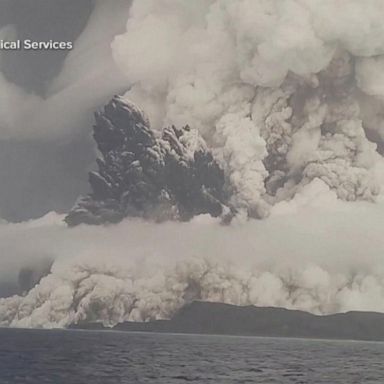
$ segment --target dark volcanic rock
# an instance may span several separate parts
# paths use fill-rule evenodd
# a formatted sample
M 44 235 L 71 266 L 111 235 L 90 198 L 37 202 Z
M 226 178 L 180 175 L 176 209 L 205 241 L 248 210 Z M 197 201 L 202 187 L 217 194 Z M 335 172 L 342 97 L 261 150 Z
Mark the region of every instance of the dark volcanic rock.
M 372 340 L 384 341 L 384 314 L 372 312 L 351 312 L 322 316 L 314 315 L 306 312 L 281 308 L 246 306 L 238 306 L 219 303 L 199 302 L 194 302 L 183 307 L 169 320 L 162 320 L 142 323 L 134 322 L 127 322 L 116 325 L 113 329 L 123 331 L 165 332 L 176 333 L 190 333 L 263 336 L 278 337 L 291 337 L 337 339 Z M 100 329 L 100 325 L 95 324 L 91 326 L 82 324 L 74 326 L 74 328 Z
M 230 211 L 226 206 L 225 180 L 223 171 L 216 162 L 198 131 L 187 126 L 181 128 L 169 127 L 158 133 L 151 129 L 150 124 L 143 112 L 134 105 L 117 96 L 100 112 L 95 115 L 94 137 L 101 155 L 97 160 L 98 171 L 88 174 L 92 193 L 80 199 L 65 219 L 71 227 L 80 223 L 93 224 L 110 223 L 118 222 L 126 217 L 141 217 L 161 221 L 169 219 L 188 220 L 196 215 L 207 213 L 215 217 L 222 215 Z

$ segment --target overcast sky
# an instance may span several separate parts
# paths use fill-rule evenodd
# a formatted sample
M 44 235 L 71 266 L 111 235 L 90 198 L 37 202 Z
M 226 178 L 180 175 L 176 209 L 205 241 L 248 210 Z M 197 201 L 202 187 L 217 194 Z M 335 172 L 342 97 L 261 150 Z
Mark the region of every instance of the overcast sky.
M 17 221 L 38 217 L 52 210 L 65 211 L 71 207 L 79 194 L 87 191 L 87 172 L 93 164 L 95 155 L 91 137 L 91 122 L 90 118 L 80 127 L 67 127 L 75 132 L 71 135 L 48 140 L 36 138 L 5 137 L 0 133 L 0 217 L 12 221 Z M 82 33 L 90 21 L 94 7 L 93 0 L 0 0 L 0 27 L 14 25 L 19 39 L 50 40 L 76 40 Z M 7 80 L 19 86 L 28 93 L 35 93 L 46 99 L 50 83 L 58 76 L 65 62 L 67 51 L 46 51 L 30 52 L 26 51 L 8 52 L 3 51 L 0 58 L 1 70 Z M 72 68 L 67 69 L 66 74 L 59 79 L 57 87 L 62 86 L 74 76 Z M 91 86 L 83 85 L 83 97 L 94 92 Z M 123 28 L 125 17 L 115 21 L 113 28 Z M 118 7 L 124 1 L 118 0 L 108 4 L 110 8 Z M 87 45 L 87 35 L 79 44 Z M 39 111 L 39 115 L 52 112 L 47 110 Z M 28 126 L 16 128 L 21 131 L 28 128 Z M 98 67 L 100 63 L 94 62 L 94 68 Z M 17 110 L 21 105 L 12 105 Z M 60 121 L 60 125 L 65 125 L 66 121 Z M 73 121 L 68 121 L 68 125 L 73 125 Z M 105 7 L 105 1 L 100 8 Z M 0 128 L 2 122 L 0 117 Z
M 92 0 L 0 0 L 0 21 L 3 26 L 9 24 L 15 25 L 20 39 L 25 39 L 29 38 L 39 40 L 75 40 L 83 29 L 93 8 Z M 57 75 L 68 51 L 41 51 L 37 52 L 18 51 L 6 53 L 2 60 L 2 70 L 5 75 L 14 82 L 36 92 L 42 92 L 47 81 Z

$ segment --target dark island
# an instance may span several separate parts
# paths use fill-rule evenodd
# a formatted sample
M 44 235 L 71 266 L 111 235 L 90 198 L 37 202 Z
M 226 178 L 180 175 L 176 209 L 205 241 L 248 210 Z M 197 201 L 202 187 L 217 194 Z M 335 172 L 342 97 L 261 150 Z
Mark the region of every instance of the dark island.
M 240 306 L 218 303 L 196 301 L 183 307 L 169 320 L 160 320 L 149 322 L 126 322 L 118 324 L 112 328 L 105 328 L 101 323 L 81 323 L 70 327 L 80 329 L 131 331 L 142 332 L 187 333 L 196 334 L 211 334 L 274 337 L 309 338 L 326 339 L 341 339 L 379 341 L 384 341 L 384 313 L 354 311 L 345 313 L 319 316 L 302 311 L 281 308 L 246 306 Z

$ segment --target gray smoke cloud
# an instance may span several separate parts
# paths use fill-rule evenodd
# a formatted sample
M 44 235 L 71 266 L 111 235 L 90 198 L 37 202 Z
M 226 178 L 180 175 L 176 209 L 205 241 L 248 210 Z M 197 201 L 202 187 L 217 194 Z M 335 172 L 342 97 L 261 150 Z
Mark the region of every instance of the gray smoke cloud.
M 221 226 L 213 219 L 200 215 L 189 223 L 171 223 L 155 224 L 133 219 L 114 226 L 65 228 L 61 217 L 53 214 L 40 220 L 16 225 L 4 223 L 0 228 L 4 273 L 16 276 L 20 261 L 48 256 L 55 259 L 51 272 L 26 294 L 0 300 L 0 325 L 29 327 L 48 327 L 65 326 L 81 320 L 101 321 L 108 326 L 126 320 L 148 320 L 168 317 L 183 304 L 194 299 L 295 308 L 323 314 L 355 309 L 384 311 L 384 279 L 381 228 L 384 207 L 383 192 L 384 161 L 379 149 L 383 147 L 383 86 L 384 26 L 381 20 L 384 4 L 381 0 L 239 0 L 235 2 L 227 0 L 141 0 L 133 2 L 124 33 L 115 37 L 109 51 L 125 86 L 132 85 L 125 96 L 146 111 L 154 127 L 189 125 L 199 130 L 213 150 L 235 190 L 232 203 L 241 212 L 228 227 Z M 66 89 L 68 79 L 80 80 L 88 75 L 73 65 L 51 89 Z M 28 240 L 20 244 L 16 240 L 22 236 Z M 264 219 L 247 221 L 246 216 Z

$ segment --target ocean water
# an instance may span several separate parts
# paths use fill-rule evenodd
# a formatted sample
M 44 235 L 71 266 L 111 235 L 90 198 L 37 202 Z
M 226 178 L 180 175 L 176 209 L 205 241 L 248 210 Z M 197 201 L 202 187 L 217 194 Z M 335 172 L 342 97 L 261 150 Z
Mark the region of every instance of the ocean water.
M 52 383 L 61 384 L 158 383 L 162 384 L 191 383 L 203 384 L 214 383 L 322 383 L 330 384 L 343 383 L 349 384 L 384 383 L 384 343 L 344 341 L 330 341 L 245 337 L 189 335 L 80 331 L 45 331 L 6 329 L 0 329 L 0 384 Z

